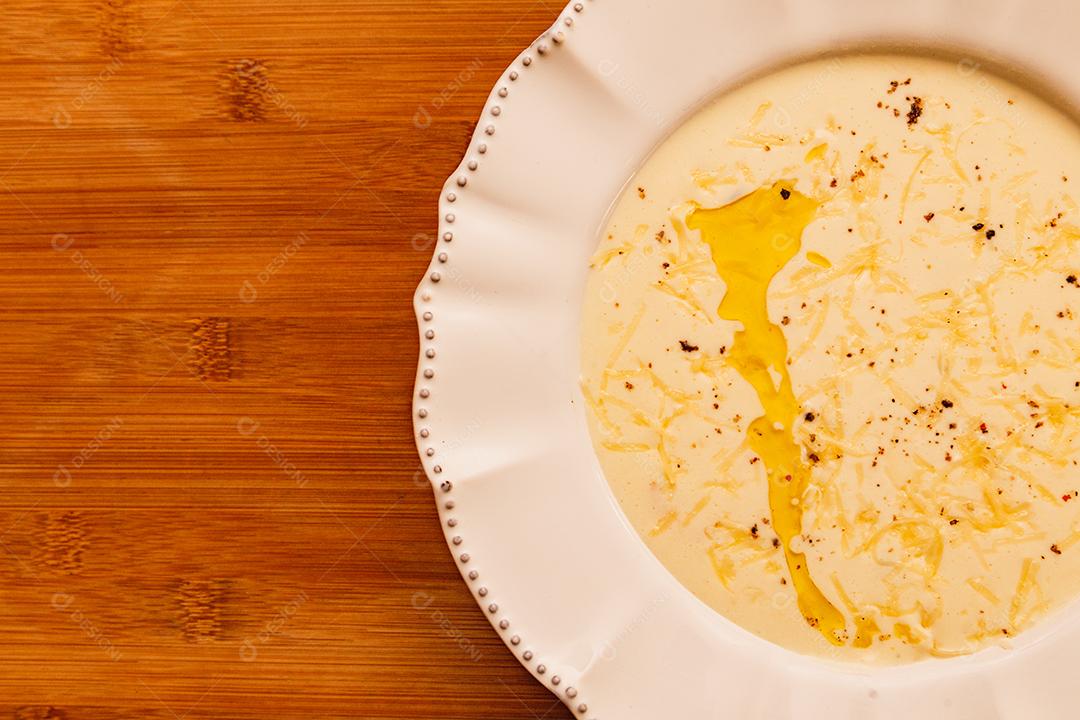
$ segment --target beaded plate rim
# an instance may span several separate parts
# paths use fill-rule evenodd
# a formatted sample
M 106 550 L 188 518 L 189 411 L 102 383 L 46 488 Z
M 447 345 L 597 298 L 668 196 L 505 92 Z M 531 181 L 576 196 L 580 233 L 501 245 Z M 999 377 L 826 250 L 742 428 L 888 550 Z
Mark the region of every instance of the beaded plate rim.
M 433 364 L 438 352 L 428 345 L 436 339 L 436 332 L 431 326 L 435 318 L 426 288 L 443 280 L 441 267 L 449 262 L 448 248 L 453 242 L 456 213 L 440 213 L 439 228 L 434 256 L 414 299 L 421 340 L 421 357 L 414 397 L 414 413 L 415 436 L 423 467 L 436 493 L 436 502 L 448 545 L 463 578 L 473 591 L 478 604 L 499 636 L 523 666 L 578 717 L 585 717 L 590 710 L 576 687 L 557 674 L 552 674 L 534 649 L 520 649 L 528 646 L 519 634 L 510 632 L 511 621 L 501 613 L 498 603 L 488 601 L 491 590 L 480 582 L 479 571 L 468 568 L 473 556 L 460 550 L 466 541 L 458 531 L 459 521 L 452 512 L 457 508 L 452 481 L 440 480 L 444 469 L 435 459 L 437 451 L 429 441 L 433 439 L 431 428 L 424 423 L 431 415 L 426 403 L 431 398 L 430 382 L 436 377 Z M 497 121 L 503 111 L 502 102 L 509 97 L 511 87 L 522 79 L 524 73 L 565 43 L 576 22 L 595 0 L 569 3 L 550 27 L 525 49 L 504 72 L 485 104 L 465 157 L 443 186 L 440 198 L 452 207 L 469 185 L 470 177 L 480 169 L 480 160 L 470 156 L 473 148 L 480 157 L 487 155 L 489 139 L 497 134 Z

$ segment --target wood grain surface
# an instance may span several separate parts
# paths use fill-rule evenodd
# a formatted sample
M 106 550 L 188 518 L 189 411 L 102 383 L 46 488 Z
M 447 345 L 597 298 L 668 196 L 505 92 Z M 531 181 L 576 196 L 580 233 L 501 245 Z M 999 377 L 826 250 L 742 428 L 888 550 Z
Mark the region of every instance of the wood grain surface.
M 418 345 L 410 297 L 430 257 L 439 187 L 460 159 L 489 89 L 512 57 L 553 21 L 561 7 L 555 0 L 4 0 L 0 7 L 0 429 L 0 717 L 19 720 L 145 718 L 409 718 L 535 720 L 571 717 L 512 659 L 468 594 L 443 542 L 429 489 L 418 470 L 409 411 Z

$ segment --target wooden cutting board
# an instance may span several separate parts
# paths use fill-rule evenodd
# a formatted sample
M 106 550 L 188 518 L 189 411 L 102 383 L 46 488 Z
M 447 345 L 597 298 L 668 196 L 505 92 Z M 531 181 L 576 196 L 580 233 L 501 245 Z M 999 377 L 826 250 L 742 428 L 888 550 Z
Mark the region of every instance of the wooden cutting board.
M 552 21 L 561 7 L 551 0 L 5 0 L 0 7 L 0 439 L 0 719 L 409 718 L 528 720 L 571 717 L 511 658 L 467 593 L 444 545 L 427 484 L 418 470 L 409 411 L 418 345 L 410 297 L 430 257 L 438 191 L 464 151 L 487 92 L 511 59 Z

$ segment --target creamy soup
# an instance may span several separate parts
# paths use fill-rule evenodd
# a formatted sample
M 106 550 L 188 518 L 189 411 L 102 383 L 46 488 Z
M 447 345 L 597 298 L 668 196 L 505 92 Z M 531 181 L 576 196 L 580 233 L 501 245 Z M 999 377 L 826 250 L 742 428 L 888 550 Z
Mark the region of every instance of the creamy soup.
M 591 266 L 583 319 L 583 386 L 597 455 L 622 508 L 652 550 L 681 582 L 719 613 L 757 635 L 800 652 L 840 660 L 884 664 L 958 655 L 1004 643 L 1074 598 L 1080 589 L 1080 232 L 1073 189 L 1080 181 L 1080 133 L 1073 121 L 1038 97 L 972 64 L 899 56 L 852 56 L 815 61 L 778 72 L 727 94 L 690 119 L 647 160 L 616 205 Z

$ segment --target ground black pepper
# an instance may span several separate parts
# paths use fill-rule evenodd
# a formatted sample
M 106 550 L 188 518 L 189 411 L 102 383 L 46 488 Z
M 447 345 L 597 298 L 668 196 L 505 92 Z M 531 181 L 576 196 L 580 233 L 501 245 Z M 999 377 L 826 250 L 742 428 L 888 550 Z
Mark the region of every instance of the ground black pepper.
M 907 118 L 908 125 L 911 126 L 917 124 L 923 113 L 924 106 L 922 98 L 918 97 L 913 97 L 911 100 L 911 107 L 908 113 Z

